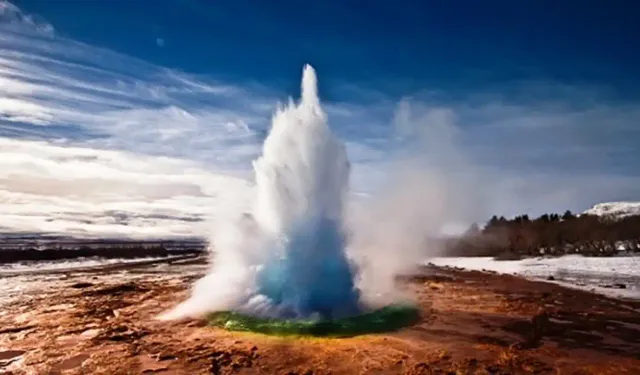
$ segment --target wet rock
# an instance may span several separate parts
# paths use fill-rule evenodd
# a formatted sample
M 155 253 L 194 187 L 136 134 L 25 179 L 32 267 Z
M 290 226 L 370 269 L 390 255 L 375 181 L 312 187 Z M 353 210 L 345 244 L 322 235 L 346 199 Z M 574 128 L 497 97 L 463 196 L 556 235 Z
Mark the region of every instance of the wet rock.
M 412 374 L 420 375 L 425 374 L 430 374 L 434 372 L 432 371 L 431 367 L 426 363 L 422 362 L 415 364 Z
M 95 337 L 99 335 L 101 331 L 102 330 L 98 329 L 94 328 L 95 329 L 89 329 L 81 333 L 80 336 L 87 339 Z
M 208 323 L 204 320 L 195 320 L 190 322 L 185 326 L 190 327 L 203 327 L 207 325 Z
M 142 371 L 143 374 L 160 373 L 165 372 L 169 368 L 165 366 L 161 366 L 151 369 L 146 369 Z
M 161 364 L 149 357 L 145 356 L 139 357 L 140 366 L 140 370 L 142 374 L 147 374 L 163 372 L 169 369 L 167 365 Z
M 167 361 L 176 360 L 177 358 L 177 356 L 165 353 L 161 353 L 163 354 L 159 354 L 157 358 L 158 361 Z
M 82 341 L 81 337 L 78 335 L 62 335 L 64 336 L 60 336 L 55 339 L 57 344 L 64 346 L 69 346 L 74 345 Z
M 599 285 L 601 286 L 599 287 L 610 289 L 625 289 L 627 288 L 626 284 L 618 283 L 614 284 Z
M 101 296 L 99 295 L 112 296 L 118 296 L 124 294 L 135 292 L 139 292 L 146 291 L 146 289 L 131 282 L 129 283 L 121 284 L 90 291 L 86 292 L 90 295 Z
M 23 354 L 27 352 L 23 350 L 8 350 L 4 351 L 0 351 L 0 361 L 12 360 L 17 358 L 23 355 Z
M 81 366 L 86 360 L 91 357 L 87 354 L 79 354 L 66 359 L 54 366 L 52 370 L 55 372 L 70 370 Z
M 53 305 L 47 308 L 44 312 L 61 312 L 71 310 L 75 308 L 75 305 L 71 303 L 61 303 L 63 304 L 59 304 Z
M 79 343 L 83 341 L 91 339 L 99 335 L 102 330 L 94 328 L 93 329 L 89 329 L 79 334 L 67 335 L 58 336 L 56 339 L 56 342 L 62 345 L 74 345 Z
M 31 329 L 37 327 L 34 325 L 26 325 L 28 326 L 23 326 L 4 328 L 6 329 L 0 329 L 0 334 L 18 333 L 22 331 Z
M 125 326 L 117 326 L 108 329 L 103 333 L 94 337 L 98 340 L 106 340 L 120 342 L 131 342 L 143 337 L 149 334 L 149 332 L 145 330 L 141 329 L 132 328 Z
M 212 355 L 212 361 L 209 369 L 212 374 L 220 374 L 224 368 L 231 368 L 235 370 L 242 368 L 250 368 L 253 366 L 253 362 L 259 357 L 255 352 L 256 351 L 248 352 L 236 349 L 228 351 L 215 351 Z
M 91 287 L 95 284 L 93 284 L 89 282 L 80 282 L 78 283 L 73 284 L 69 287 L 77 289 L 81 289 Z

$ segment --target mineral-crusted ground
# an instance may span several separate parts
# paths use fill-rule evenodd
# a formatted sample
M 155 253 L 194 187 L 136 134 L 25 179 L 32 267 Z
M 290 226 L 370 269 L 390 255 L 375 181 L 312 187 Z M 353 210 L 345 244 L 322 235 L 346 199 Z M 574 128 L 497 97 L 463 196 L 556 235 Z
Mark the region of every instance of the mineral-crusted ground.
M 7 288 L 0 310 L 0 374 L 288 374 L 474 374 L 510 374 L 529 373 L 552 374 L 634 374 L 640 366 L 640 302 L 612 299 L 547 283 L 528 281 L 517 277 L 449 269 L 425 268 L 423 274 L 401 280 L 404 286 L 414 292 L 422 313 L 421 322 L 396 332 L 337 339 L 295 339 L 225 331 L 195 320 L 171 323 L 156 321 L 154 317 L 185 298 L 193 281 L 207 270 L 203 264 L 163 265 L 114 271 L 7 277 L 0 281 L 15 288 Z

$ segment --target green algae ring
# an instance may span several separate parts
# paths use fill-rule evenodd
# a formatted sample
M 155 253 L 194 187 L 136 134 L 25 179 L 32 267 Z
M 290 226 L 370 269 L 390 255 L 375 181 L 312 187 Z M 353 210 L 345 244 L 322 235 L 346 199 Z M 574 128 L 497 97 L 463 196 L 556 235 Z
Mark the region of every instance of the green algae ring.
M 210 325 L 233 331 L 240 331 L 282 336 L 346 337 L 374 333 L 393 331 L 416 323 L 420 318 L 418 309 L 410 305 L 391 305 L 360 315 L 338 319 L 312 320 L 261 318 L 229 311 L 211 313 L 207 316 L 207 320 Z

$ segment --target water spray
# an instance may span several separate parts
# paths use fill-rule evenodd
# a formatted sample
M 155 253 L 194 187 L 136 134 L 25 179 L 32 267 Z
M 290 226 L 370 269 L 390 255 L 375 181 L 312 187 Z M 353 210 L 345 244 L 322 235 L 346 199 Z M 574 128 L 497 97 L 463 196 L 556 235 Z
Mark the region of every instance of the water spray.
M 257 197 L 252 214 L 244 216 L 243 222 L 219 229 L 213 241 L 215 256 L 211 272 L 196 284 L 191 298 L 162 317 L 167 319 L 188 316 L 207 315 L 211 323 L 231 329 L 252 330 L 268 333 L 331 334 L 354 334 L 388 329 L 417 315 L 412 307 L 392 306 L 376 309 L 368 305 L 357 285 L 360 266 L 349 259 L 344 217 L 349 184 L 350 166 L 344 144 L 332 133 L 318 96 L 316 72 L 307 64 L 303 71 L 301 100 L 278 109 L 273 117 L 271 130 L 264 143 L 262 156 L 254 162 Z

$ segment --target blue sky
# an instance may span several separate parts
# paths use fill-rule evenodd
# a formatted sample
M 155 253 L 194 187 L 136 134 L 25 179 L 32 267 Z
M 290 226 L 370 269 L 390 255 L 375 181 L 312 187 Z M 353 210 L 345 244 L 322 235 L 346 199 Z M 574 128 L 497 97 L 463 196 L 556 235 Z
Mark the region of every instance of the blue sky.
M 227 190 L 203 185 L 223 175 L 243 181 L 251 178 L 251 162 L 258 154 L 276 104 L 298 94 L 302 65 L 309 62 L 318 70 L 320 93 L 334 131 L 345 141 L 354 169 L 353 190 L 367 193 L 392 178 L 392 164 L 402 157 L 418 158 L 431 173 L 451 181 L 459 201 L 475 201 L 461 220 L 480 220 L 493 214 L 541 213 L 546 211 L 583 210 L 600 201 L 640 200 L 640 52 L 637 47 L 640 24 L 635 21 L 640 5 L 632 1 L 443 1 L 231 1 L 179 0 L 135 1 L 27 0 L 8 2 L 0 0 L 0 129 L 0 153 L 0 191 L 12 196 L 12 206 L 2 208 L 23 219 L 38 210 L 35 204 L 46 196 L 52 212 L 72 212 L 81 203 L 98 218 L 118 203 L 146 220 L 164 208 L 176 217 L 202 212 L 200 197 L 221 200 Z M 114 184 L 148 179 L 156 182 L 128 186 L 147 201 L 157 195 L 155 211 L 140 214 L 140 200 L 112 201 L 111 191 L 94 192 L 99 183 L 86 176 L 99 167 L 110 171 L 94 178 Z M 81 180 L 89 186 L 72 196 L 25 188 L 46 177 L 46 186 L 58 186 L 62 191 Z M 87 221 L 64 215 L 70 226 Z M 148 175 L 150 171 L 164 171 L 161 177 Z M 195 173 L 188 182 L 184 168 Z M 18 208 L 32 202 L 33 211 Z M 61 211 L 55 205 L 75 208 Z
M 25 11 L 41 15 L 54 25 L 58 33 L 94 45 L 102 46 L 164 66 L 201 74 L 209 74 L 236 81 L 253 80 L 291 92 L 291 71 L 297 71 L 303 63 L 312 62 L 323 74 L 327 92 L 338 98 L 346 97 L 339 90 L 330 88 L 334 82 L 347 82 L 382 91 L 387 95 L 401 96 L 427 88 L 442 89 L 453 95 L 489 86 L 509 85 L 521 80 L 544 80 L 559 81 L 565 84 L 602 86 L 616 97 L 638 97 L 640 53 L 635 47 L 640 30 L 637 20 L 640 5 L 632 1 L 619 1 L 614 5 L 604 1 L 525 1 L 491 0 L 478 5 L 476 1 L 308 1 L 287 0 L 274 3 L 245 0 L 233 1 L 177 0 L 136 1 L 24 0 L 18 3 Z M 163 47 L 158 49 L 157 39 L 162 39 Z

